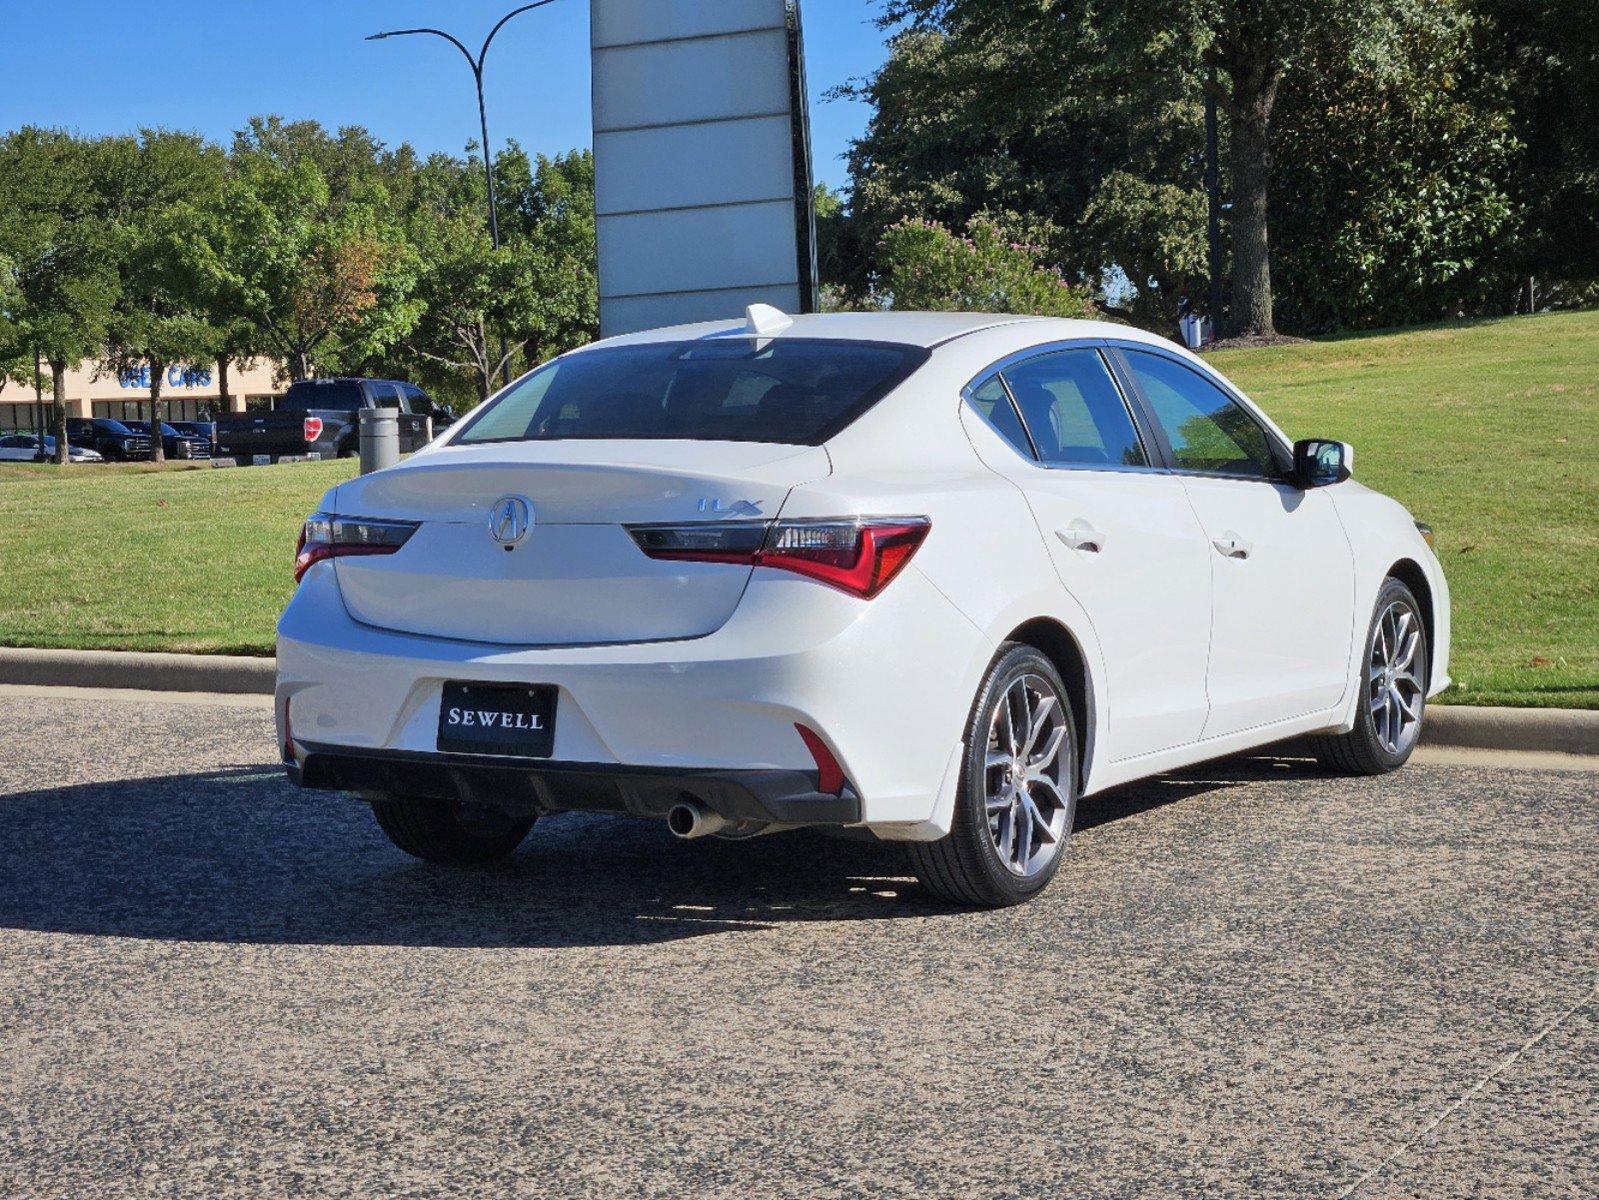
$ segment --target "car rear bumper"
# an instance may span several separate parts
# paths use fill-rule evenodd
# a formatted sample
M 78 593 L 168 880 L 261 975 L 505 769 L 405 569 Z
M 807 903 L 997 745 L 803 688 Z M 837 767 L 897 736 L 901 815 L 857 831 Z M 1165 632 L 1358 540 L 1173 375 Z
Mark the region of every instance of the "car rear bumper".
M 331 564 L 319 562 L 308 571 L 278 626 L 277 716 L 280 739 L 288 725 L 305 786 L 402 793 L 425 775 L 432 793 L 464 787 L 542 805 L 659 815 L 687 793 L 728 818 L 802 823 L 916 824 L 928 820 L 992 647 L 912 565 L 882 595 L 867 603 L 786 573 L 758 571 L 727 624 L 704 638 L 597 646 L 505 646 L 407 634 L 366 626 L 348 615 Z M 550 760 L 446 755 L 438 750 L 439 715 L 445 683 L 545 684 L 558 690 Z M 818 765 L 796 725 L 815 731 L 843 769 L 847 799 L 817 792 Z
M 847 790 L 840 795 L 818 792 L 816 773 L 787 770 L 721 770 L 640 768 L 617 765 L 366 749 L 302 742 L 299 762 L 285 764 L 290 780 L 302 787 L 378 795 L 404 794 L 431 798 L 470 801 L 516 811 L 589 811 L 662 818 L 679 802 L 690 798 L 731 821 L 770 824 L 853 824 L 861 821 L 859 798 Z

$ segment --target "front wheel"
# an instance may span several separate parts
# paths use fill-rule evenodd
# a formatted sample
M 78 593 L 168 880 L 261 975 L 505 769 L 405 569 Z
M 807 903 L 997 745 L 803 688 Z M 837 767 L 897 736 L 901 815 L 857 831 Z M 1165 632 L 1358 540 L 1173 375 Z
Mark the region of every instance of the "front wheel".
M 485 805 L 439 799 L 397 796 L 373 799 L 372 809 L 380 827 L 398 849 L 425 861 L 460 866 L 482 866 L 508 859 L 534 825 L 534 815 L 517 815 Z
M 1033 646 L 1013 644 L 1004 648 L 989 669 L 975 702 L 967 732 L 966 755 L 950 833 L 936 842 L 908 844 L 912 865 L 922 885 L 935 896 L 951 903 L 998 908 L 1023 903 L 1042 891 L 1055 874 L 1072 827 L 1077 796 L 1077 745 L 1072 713 L 1065 685 L 1050 660 Z
M 1322 765 L 1329 770 L 1346 775 L 1375 775 L 1393 771 L 1408 761 L 1419 739 L 1425 712 L 1430 653 L 1420 607 L 1412 591 L 1397 579 L 1389 578 L 1380 590 L 1366 641 L 1361 674 L 1361 696 L 1353 727 L 1348 733 L 1312 736 L 1309 745 Z

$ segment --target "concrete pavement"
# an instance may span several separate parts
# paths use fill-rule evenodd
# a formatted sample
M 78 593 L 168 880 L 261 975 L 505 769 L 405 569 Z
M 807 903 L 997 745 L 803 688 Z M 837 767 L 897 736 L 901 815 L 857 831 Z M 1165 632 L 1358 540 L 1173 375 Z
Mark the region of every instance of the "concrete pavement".
M 278 776 L 268 713 L 251 697 L 216 702 L 0 689 L 0 1197 L 865 1196 L 1592 1196 L 1599 1193 L 1599 773 L 1420 763 L 1387 780 L 1331 780 L 1290 759 L 1206 767 L 1084 801 L 1064 872 L 1040 902 L 1008 913 L 953 913 L 923 899 L 894 848 L 793 833 L 745 844 L 677 844 L 658 826 L 587 816 L 542 821 L 512 866 L 482 875 L 422 866 L 391 850 L 359 804 L 293 792 Z

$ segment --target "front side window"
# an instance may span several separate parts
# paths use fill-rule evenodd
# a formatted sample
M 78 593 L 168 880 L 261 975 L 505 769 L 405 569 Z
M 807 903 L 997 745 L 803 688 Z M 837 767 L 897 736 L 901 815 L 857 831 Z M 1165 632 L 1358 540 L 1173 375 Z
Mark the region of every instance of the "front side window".
M 1047 463 L 1094 466 L 1145 466 L 1149 463 L 1125 403 L 1099 352 L 1086 348 L 1047 354 L 1005 370 L 1004 375 L 1041 460 Z
M 915 347 L 850 341 L 735 337 L 615 347 L 581 352 L 552 362 L 523 379 L 474 417 L 452 444 L 569 439 L 684 439 L 816 445 L 834 436 L 925 361 L 926 352 Z
M 1171 447 L 1175 467 L 1184 470 L 1275 479 L 1281 474 L 1263 428 L 1231 397 L 1193 370 L 1162 356 L 1136 351 L 1125 351 L 1126 359 Z

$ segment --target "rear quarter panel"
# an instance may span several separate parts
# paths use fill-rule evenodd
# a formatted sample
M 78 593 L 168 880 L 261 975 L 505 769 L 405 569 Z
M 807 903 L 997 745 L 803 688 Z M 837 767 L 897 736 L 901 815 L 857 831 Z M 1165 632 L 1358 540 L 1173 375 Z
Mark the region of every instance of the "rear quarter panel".
M 963 740 L 972 702 L 998 647 L 1020 626 L 1039 617 L 1057 622 L 1075 639 L 1088 670 L 1090 698 L 1085 753 L 1092 788 L 1095 745 L 1103 743 L 1101 691 L 1104 669 L 1098 641 L 1088 615 L 1061 586 L 1031 510 L 1018 487 L 983 464 L 960 420 L 961 390 L 992 355 L 1003 356 L 969 337 L 936 350 L 925 367 L 827 446 L 835 473 L 822 484 L 795 489 L 784 509 L 783 516 L 924 515 L 932 520 L 932 533 L 910 564 L 971 623 L 980 635 L 962 661 L 949 663 L 950 694 L 957 698 L 943 716 L 946 742 L 952 746 Z M 1017 340 L 1018 333 L 998 331 L 1001 345 Z

